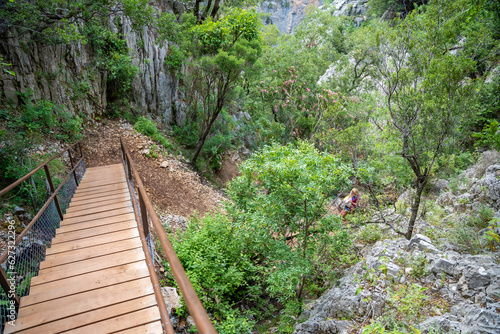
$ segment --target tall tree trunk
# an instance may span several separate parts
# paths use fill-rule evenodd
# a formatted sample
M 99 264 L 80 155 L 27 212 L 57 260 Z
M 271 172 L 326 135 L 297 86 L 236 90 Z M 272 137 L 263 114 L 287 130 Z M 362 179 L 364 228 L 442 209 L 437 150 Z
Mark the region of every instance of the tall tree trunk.
M 192 160 L 193 165 L 195 164 L 198 157 L 205 142 L 207 137 L 210 132 L 212 126 L 219 114 L 222 109 L 222 105 L 221 108 L 217 107 L 217 109 L 212 116 L 206 128 L 202 134 L 196 145 L 196 147 Z
M 412 214 L 409 221 L 408 225 L 408 229 L 405 236 L 409 241 L 411 239 L 415 224 L 417 218 L 421 200 L 421 196 L 425 187 L 426 183 L 427 185 L 428 175 L 423 174 L 420 178 L 417 178 L 416 185 L 416 192 L 414 201 L 411 207 L 411 210 Z
M 194 14 L 198 22 L 201 22 L 200 11 L 200 6 L 201 0 L 196 0 L 194 10 Z
M 220 4 L 220 0 L 215 0 L 214 6 L 211 14 L 212 18 L 216 19 L 215 18 L 216 14 L 217 15 L 219 8 Z
M 201 20 L 205 21 L 204 20 L 206 19 L 209 12 L 210 8 L 212 4 L 212 0 L 208 0 L 207 6 L 203 14 L 202 15 Z

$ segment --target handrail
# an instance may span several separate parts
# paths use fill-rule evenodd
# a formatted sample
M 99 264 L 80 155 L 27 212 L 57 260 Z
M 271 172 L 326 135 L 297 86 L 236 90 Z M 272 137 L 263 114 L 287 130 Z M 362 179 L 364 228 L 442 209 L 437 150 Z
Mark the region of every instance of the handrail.
M 13 244 L 11 242 L 0 257 L 0 264 L 4 262 L 11 254 L 11 249 L 16 247 L 23 239 L 49 206 L 52 200 L 53 200 L 59 215 L 62 221 L 62 210 L 57 196 L 59 192 L 71 176 L 74 175 L 75 183 L 78 184 L 78 179 L 76 174 L 76 170 L 83 161 L 84 163 L 81 147 L 81 141 L 79 141 L 67 147 L 59 153 L 43 163 L 24 176 L 0 191 L 0 197 L 16 187 L 40 170 L 44 168 L 46 174 L 46 178 L 50 188 L 51 194 L 42 207 L 33 218 L 30 222 L 16 238 Z M 66 151 L 68 152 L 72 168 L 60 185 L 55 190 L 48 166 L 50 162 L 64 154 Z M 19 296 L 16 293 L 11 291 L 11 283 L 9 283 L 5 270 L 0 265 L 0 285 L 8 297 L 15 305 L 16 310 L 18 309 L 20 300 Z M 77 144 L 79 146 L 80 156 L 79 161 L 75 164 L 72 156 L 70 152 Z
M 68 151 L 76 145 L 80 145 L 80 153 L 81 151 L 81 141 L 79 141 L 67 147 L 62 151 L 53 157 L 41 164 L 36 168 L 29 173 L 24 176 L 10 185 L 0 191 L 0 197 L 4 195 L 6 193 L 14 188 L 33 175 L 42 168 L 44 168 L 49 163 L 63 154 L 67 151 Z
M 193 318 L 198 332 L 202 334 L 213 334 L 217 333 L 193 287 L 183 268 L 155 211 L 148 197 L 143 184 L 131 158 L 123 138 L 120 139 L 122 153 L 128 169 L 127 176 L 130 180 L 134 179 L 139 193 L 139 198 L 142 220 L 143 224 L 147 224 L 147 216 L 151 219 L 152 224 L 164 253 L 181 292 L 189 312 Z M 148 227 L 143 226 L 145 231 Z

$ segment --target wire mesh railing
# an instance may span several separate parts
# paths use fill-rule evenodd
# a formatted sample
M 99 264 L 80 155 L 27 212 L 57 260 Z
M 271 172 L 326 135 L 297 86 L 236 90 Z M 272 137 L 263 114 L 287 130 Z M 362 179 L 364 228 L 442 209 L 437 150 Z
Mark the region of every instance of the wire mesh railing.
M 72 197 L 76 190 L 77 186 L 85 174 L 86 168 L 81 151 L 80 141 L 63 151 L 51 159 L 40 165 L 22 178 L 0 191 L 0 197 L 26 182 L 30 182 L 30 178 L 43 168 L 45 169 L 47 187 L 46 200 L 28 225 L 18 234 L 15 218 L 8 221 L 8 237 L 6 249 L 0 257 L 0 283 L 1 287 L 0 294 L 0 333 L 2 332 L 6 322 L 16 321 L 20 298 L 29 294 L 31 279 L 38 274 L 40 264 L 45 258 L 45 252 L 50 246 L 62 219 L 63 214 L 69 206 Z M 66 151 L 71 163 L 71 170 L 55 189 L 48 165 L 54 158 L 62 156 Z M 74 149 L 78 143 L 80 150 L 79 162 L 75 162 L 72 157 L 78 153 Z

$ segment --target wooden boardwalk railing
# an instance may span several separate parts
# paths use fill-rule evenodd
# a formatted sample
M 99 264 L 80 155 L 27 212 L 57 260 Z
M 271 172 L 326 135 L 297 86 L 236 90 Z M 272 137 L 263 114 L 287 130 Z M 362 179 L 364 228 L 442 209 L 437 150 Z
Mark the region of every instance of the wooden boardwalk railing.
M 52 246 L 47 249 L 45 261 L 41 262 L 38 276 L 32 278 L 29 295 L 21 298 L 18 316 L 13 325 L 5 324 L 5 333 L 56 333 L 69 331 L 73 333 L 163 333 L 160 313 L 138 228 L 124 170 L 122 164 L 101 167 L 88 168 L 74 195 L 52 242 Z

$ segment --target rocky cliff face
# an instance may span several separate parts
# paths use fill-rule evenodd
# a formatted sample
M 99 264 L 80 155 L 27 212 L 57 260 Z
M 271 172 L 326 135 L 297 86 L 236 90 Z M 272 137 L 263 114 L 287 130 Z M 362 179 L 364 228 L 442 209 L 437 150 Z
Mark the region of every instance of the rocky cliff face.
M 278 0 L 276 1 L 265 1 L 260 5 L 259 10 L 264 13 L 269 14 L 269 17 L 265 19 L 265 24 L 275 24 L 281 33 L 292 33 L 294 29 L 303 19 L 309 6 L 313 6 L 328 11 L 335 16 L 340 16 L 344 15 L 353 17 L 354 22 L 358 25 L 366 19 L 367 5 L 368 0 L 334 0 L 326 5 L 324 0 Z
M 77 43 L 70 45 L 45 45 L 35 44 L 26 48 L 28 36 L 20 40 L 7 32 L 3 39 L 9 43 L 0 45 L 0 52 L 7 63 L 12 63 L 11 69 L 15 72 L 15 76 L 0 72 L 0 101 L 16 105 L 20 102 L 16 91 L 24 93 L 33 90 L 33 98 L 50 100 L 59 105 L 64 105 L 73 113 L 83 112 L 92 118 L 104 112 L 107 105 L 107 76 L 97 68 L 95 62 L 95 55 L 90 44 Z M 164 60 L 168 53 L 168 46 L 155 44 L 155 32 L 148 28 L 138 32 L 133 31 L 130 22 L 127 18 L 122 18 L 120 32 L 124 35 L 133 59 L 133 64 L 139 66 L 140 72 L 132 83 L 131 92 L 131 107 L 142 114 L 147 113 L 167 123 L 176 122 L 181 123 L 183 118 L 178 91 L 178 80 L 169 73 L 164 64 Z M 159 10 L 170 11 L 170 0 L 159 0 L 156 5 Z M 89 86 L 81 86 L 84 81 Z M 114 27 L 115 32 L 119 29 Z
M 301 22 L 305 15 L 307 7 L 310 6 L 318 7 L 324 4 L 324 0 L 278 0 L 276 1 L 265 1 L 260 5 L 259 10 L 262 12 L 270 15 L 265 21 L 266 24 L 275 24 L 281 33 L 292 33 L 294 28 Z

